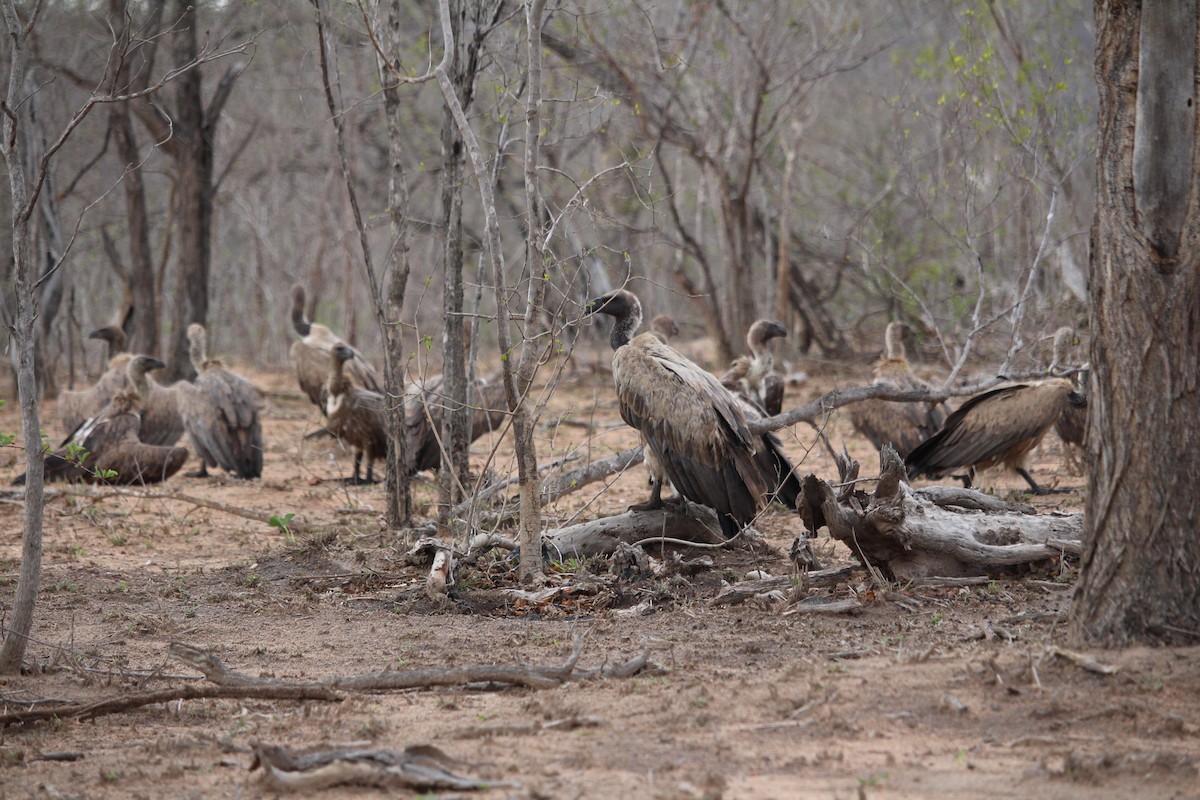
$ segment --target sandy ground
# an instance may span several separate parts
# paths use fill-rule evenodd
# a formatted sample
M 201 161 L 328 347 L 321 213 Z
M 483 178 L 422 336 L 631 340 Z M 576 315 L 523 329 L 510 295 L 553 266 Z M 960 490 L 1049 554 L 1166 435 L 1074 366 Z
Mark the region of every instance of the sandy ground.
M 1200 798 L 1200 649 L 1137 649 L 1089 654 L 1116 671 L 1101 675 L 1060 656 L 1074 565 L 965 588 L 895 588 L 904 601 L 886 600 L 858 582 L 827 592 L 838 599 L 857 593 L 864 606 L 859 613 L 829 616 L 789 615 L 787 602 L 712 605 L 719 584 L 755 568 L 787 574 L 785 557 L 719 553 L 715 570 L 688 580 L 615 580 L 604 563 L 554 565 L 552 580 L 567 583 L 578 570 L 603 576 L 601 590 L 539 606 L 503 596 L 515 573 L 502 559 L 462 572 L 457 600 L 437 604 L 423 595 L 425 567 L 406 563 L 407 537 L 383 528 L 383 487 L 345 487 L 350 457 L 329 439 L 305 441 L 318 416 L 284 373 L 252 375 L 267 399 L 265 477 L 259 482 L 175 478 L 144 493 L 79 487 L 59 492 L 47 505 L 44 579 L 26 675 L 0 678 L 6 712 L 50 699 L 97 699 L 186 683 L 193 672 L 165 655 L 171 641 L 209 648 L 231 669 L 277 679 L 302 680 L 396 669 L 491 663 L 556 664 L 568 657 L 574 636 L 585 636 L 581 667 L 627 659 L 648 648 L 655 668 L 634 677 L 573 682 L 551 689 L 445 689 L 350 695 L 342 701 L 187 700 L 103 717 L 13 727 L 0 731 L 0 797 L 250 797 L 274 795 L 250 769 L 252 742 L 295 747 L 436 745 L 477 777 L 520 784 L 470 794 L 490 798 Z M 614 408 L 609 378 L 583 369 L 554 392 L 538 429 L 541 460 L 602 458 L 634 442 Z M 596 483 L 547 507 L 547 526 L 616 513 L 645 496 L 645 469 L 638 466 L 606 486 Z M 9 609 L 18 566 L 21 508 L 18 495 L 0 495 L 0 602 Z M 1079 509 L 1083 479 L 1066 473 L 1057 441 L 1044 443 L 1034 475 L 1073 491 L 1037 502 L 1041 508 Z M 804 469 L 830 479 L 837 473 L 809 427 L 783 432 L 787 450 Z M 294 537 L 261 522 L 161 495 L 175 492 L 266 515 L 294 514 L 314 532 Z M 473 446 L 474 466 L 484 476 L 509 474 L 510 448 L 484 438 Z M 783 553 L 802 527 L 797 517 L 775 508 L 761 522 L 767 541 Z M 835 446 L 844 441 L 870 474 L 876 457 L 837 416 L 826 427 Z M 828 371 L 794 390 L 789 405 L 861 376 Z M 437 494 L 432 476 L 421 475 L 416 490 L 422 515 Z M 0 481 L 19 472 L 20 452 L 0 449 Z M 384 790 L 346 787 L 319 793 L 329 797 L 384 796 Z M 849 560 L 846 552 L 823 538 L 817 548 L 830 564 Z M 0 410 L 0 430 L 18 429 L 15 403 Z M 648 599 L 654 611 L 640 617 L 620 613 Z M 995 484 L 1000 494 L 1022 485 L 1003 476 Z M 44 427 L 58 432 L 51 403 Z

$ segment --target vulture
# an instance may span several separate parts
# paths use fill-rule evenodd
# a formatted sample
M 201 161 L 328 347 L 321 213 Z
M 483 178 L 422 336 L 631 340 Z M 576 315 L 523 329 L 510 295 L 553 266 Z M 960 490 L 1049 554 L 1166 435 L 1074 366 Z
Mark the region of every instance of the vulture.
M 388 444 L 385 415 L 384 396 L 380 393 L 356 386 L 346 376 L 345 364 L 355 358 L 356 352 L 348 344 L 340 343 L 333 346 L 330 356 L 331 367 L 327 366 L 326 397 L 325 411 L 328 431 L 354 449 L 353 477 L 346 483 L 358 484 L 374 482 L 373 460 L 386 457 Z M 364 455 L 367 461 L 365 479 L 361 477 L 361 465 Z M 412 436 L 406 423 L 406 436 Z
M 441 461 L 441 448 L 438 439 L 443 428 L 444 417 L 447 407 L 443 389 L 444 379 L 441 374 L 423 381 L 410 383 L 406 391 L 406 440 L 411 473 L 439 468 Z M 500 372 L 490 376 L 476 379 L 472 387 L 471 398 L 472 418 L 468 441 L 472 442 L 486 433 L 499 429 L 508 413 L 507 399 Z
M 650 322 L 651 331 L 659 335 L 663 342 L 669 344 L 671 339 L 679 335 L 679 328 L 677 322 L 670 316 L 665 314 L 661 314 L 654 317 Z
M 290 353 L 300 387 L 313 403 L 320 408 L 322 415 L 326 414 L 326 386 L 329 376 L 330 359 L 335 347 L 348 344 L 325 326 L 308 320 L 305 313 L 306 295 L 304 287 L 298 284 L 292 288 L 293 303 L 291 313 L 293 328 L 302 338 L 291 346 Z M 351 347 L 351 355 L 346 364 L 345 371 L 347 379 L 351 384 L 381 394 L 383 393 L 382 381 L 375 368 Z
M 1055 430 L 1066 449 L 1068 468 L 1078 475 L 1080 471 L 1078 452 L 1085 444 L 1088 411 L 1086 390 L 1083 383 L 1086 379 L 1087 369 L 1080 369 L 1074 374 L 1073 383 L 1082 400 L 1080 404 L 1068 404 L 1055 424 Z M 1061 370 L 1070 369 L 1064 363 L 1067 347 L 1079 346 L 1080 341 L 1074 330 L 1069 327 L 1061 327 L 1054 334 L 1052 362 L 1049 371 L 1053 374 Z
M 905 460 L 910 479 L 922 474 L 937 478 L 954 469 L 969 468 L 963 482 L 969 487 L 976 471 L 1002 464 L 1013 469 L 1026 481 L 1035 495 L 1053 491 L 1039 486 L 1029 472 L 1028 456 L 1068 406 L 1084 402 L 1070 381 L 1062 378 L 1051 378 L 1039 382 L 1006 386 L 973 396 L 948 418 L 941 429 L 910 452 Z
M 190 477 L 207 477 L 210 466 L 233 472 L 238 478 L 247 479 L 262 477 L 263 437 L 259 415 L 260 399 L 258 392 L 246 379 L 227 370 L 220 359 L 209 359 L 206 355 L 206 332 L 204 326 L 193 323 L 187 329 L 190 359 L 197 374 L 193 383 L 179 383 L 179 407 L 183 421 L 200 461 L 200 467 Z
M 164 367 L 164 363 L 147 355 L 129 357 L 125 365 L 128 386 L 117 391 L 105 408 L 83 422 L 64 440 L 59 448 L 45 457 L 45 481 L 82 481 L 90 483 L 143 484 L 164 481 L 179 470 L 188 458 L 187 448 L 148 444 L 138 438 L 143 422 L 143 404 L 149 393 L 147 371 Z M 23 473 L 13 483 L 23 484 L 26 478 Z
M 738 357 L 720 380 L 729 389 L 757 406 L 770 417 L 781 413 L 784 391 L 784 380 L 775 370 L 773 355 L 769 348 L 769 343 L 772 339 L 787 336 L 787 329 L 782 324 L 761 318 L 750 326 L 745 339 L 751 355 Z
M 625 422 L 640 432 L 666 475 L 682 496 L 715 510 L 725 537 L 732 537 L 753 520 L 764 503 L 768 486 L 754 458 L 759 443 L 747 428 L 745 416 L 734 396 L 713 376 L 677 352 L 653 333 L 634 335 L 642 320 L 641 302 L 628 290 L 617 290 L 590 301 L 586 313 L 602 313 L 616 318 L 609 342 L 614 350 L 612 366 L 620 412 Z M 639 508 L 649 508 L 661 503 L 661 484 L 656 483 L 649 502 Z
M 121 391 L 131 387 L 125 368 L 132 356 L 125 351 L 126 338 L 123 330 L 116 324 L 93 330 L 88 337 L 108 342 L 109 367 L 95 385 L 86 390 L 61 392 L 58 399 L 58 413 L 64 429 L 68 434 L 74 431 L 82 422 L 98 413 Z M 148 377 L 148 393 L 143 404 L 141 431 L 140 436 L 145 443 L 160 445 L 173 445 L 182 437 L 184 430 L 177 403 L 177 392 L 174 387 L 165 387 Z
M 850 417 L 853 427 L 870 441 L 877 450 L 890 443 L 903 458 L 920 443 L 938 431 L 946 419 L 945 405 L 919 402 L 893 402 L 877 399 L 870 399 L 851 406 Z M 889 384 L 897 389 L 918 391 L 931 389 L 930 385 L 912 373 L 902 339 L 912 332 L 905 323 L 893 321 L 886 327 L 884 352 L 875 365 L 873 384 Z

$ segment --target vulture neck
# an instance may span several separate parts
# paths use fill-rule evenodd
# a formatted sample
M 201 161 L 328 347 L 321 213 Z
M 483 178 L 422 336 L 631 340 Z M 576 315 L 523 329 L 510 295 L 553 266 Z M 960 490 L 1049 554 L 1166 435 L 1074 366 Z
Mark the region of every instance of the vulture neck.
M 331 357 L 331 369 L 328 384 L 328 390 L 330 397 L 345 394 L 350 386 L 345 378 L 343 368 L 344 360 L 335 352 Z
M 132 385 L 136 392 L 139 399 L 144 401 L 149 395 L 149 383 L 144 366 L 140 362 L 136 361 L 131 362 L 128 368 L 128 375 Z
M 107 331 L 108 353 L 108 357 L 110 361 L 118 355 L 126 351 L 127 341 L 124 331 L 120 328 L 114 326 Z
M 1068 341 L 1073 335 L 1073 331 L 1069 328 L 1063 328 L 1058 329 L 1055 334 L 1053 339 L 1052 354 L 1052 361 L 1048 369 L 1051 372 L 1063 367 L 1063 360 L 1067 346 Z
M 903 328 L 897 323 L 890 323 L 886 329 L 885 338 L 885 358 L 889 360 L 902 361 L 906 361 L 906 351 L 903 342 Z
M 617 317 L 610 338 L 611 347 L 615 351 L 621 347 L 629 344 L 641 322 L 641 315 L 636 309 L 632 309 L 624 315 Z
M 189 336 L 189 355 L 192 364 L 197 373 L 203 372 L 206 365 L 206 347 L 204 339 L 202 335 Z
M 305 299 L 303 292 L 294 293 L 291 317 L 293 326 L 296 331 L 301 337 L 305 337 L 310 333 L 311 327 L 311 323 L 306 317 L 304 309 Z

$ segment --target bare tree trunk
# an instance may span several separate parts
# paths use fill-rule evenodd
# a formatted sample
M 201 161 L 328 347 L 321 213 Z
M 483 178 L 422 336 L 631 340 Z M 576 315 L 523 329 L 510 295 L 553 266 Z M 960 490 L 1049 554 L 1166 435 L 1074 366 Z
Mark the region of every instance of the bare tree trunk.
M 109 124 L 113 133 L 119 159 L 125 171 L 123 182 L 128 222 L 129 264 L 122 271 L 134 310 L 128 350 L 134 353 L 157 355 L 159 351 L 158 333 L 159 327 L 158 292 L 150 240 L 150 224 L 144 183 L 140 166 L 141 160 L 129 106 L 123 102 L 111 107 Z M 110 0 L 111 17 L 119 24 L 117 46 L 123 51 L 127 49 L 130 41 L 129 19 L 126 12 L 127 0 Z M 114 75 L 114 94 L 128 77 L 129 68 L 123 68 Z M 149 76 L 147 72 L 140 80 L 143 86 Z
M 545 0 L 533 0 L 526 8 L 528 82 L 525 119 L 526 141 L 524 171 L 527 225 L 526 268 L 529 284 L 524 323 L 524 343 L 516 382 L 522 396 L 522 409 L 526 409 L 535 371 L 550 344 L 541 334 L 548 270 L 546 263 L 542 202 L 537 172 L 539 162 L 541 118 L 541 54 L 540 39 Z M 521 554 L 519 571 L 522 582 L 529 582 L 542 574 L 541 555 L 541 524 L 537 454 L 533 433 L 535 420 L 529 414 L 519 413 L 514 421 L 517 446 L 520 508 Z
M 380 63 L 380 72 L 384 87 L 384 103 L 389 142 L 390 165 L 388 203 L 392 240 L 388 255 L 384 371 L 389 400 L 387 404 L 388 428 L 393 446 L 389 449 L 386 482 L 388 497 L 387 523 L 392 529 L 410 525 L 412 510 L 410 477 L 404 463 L 408 459 L 404 420 L 407 410 L 404 405 L 404 348 L 402 314 L 410 267 L 408 248 L 408 228 L 409 192 L 404 163 L 404 143 L 406 131 L 402 123 L 402 104 L 395 77 L 389 74 L 385 65 Z M 399 8 L 396 3 L 387 3 L 385 30 L 382 38 L 390 53 L 401 53 Z M 424 413 L 420 408 L 413 413 Z M 377 9 L 385 3 L 378 2 Z
M 1196 203 L 1200 150 L 1197 146 L 1197 5 L 1195 0 L 1146 0 L 1140 3 L 1096 2 L 1097 55 L 1096 72 L 1100 98 L 1097 197 L 1090 293 L 1092 383 L 1089 396 L 1087 532 L 1079 585 L 1073 604 L 1072 634 L 1085 642 L 1113 647 L 1139 642 L 1200 643 L 1200 538 L 1195 534 L 1200 502 L 1195 483 L 1200 467 L 1194 432 L 1200 429 L 1200 251 L 1200 211 Z
M 12 238 L 17 316 L 16 322 L 17 378 L 26 460 L 26 475 L 21 564 L 13 607 L 0 652 L 0 672 L 9 673 L 19 671 L 30 633 L 40 580 L 44 507 L 44 465 L 41 448 L 37 385 L 34 360 L 35 326 L 37 312 L 36 279 L 30 246 L 30 221 L 36 197 L 31 197 L 27 171 L 28 145 L 21 118 L 29 113 L 24 90 L 29 60 L 28 41 L 36 16 L 25 26 L 18 17 L 14 0 L 0 0 L 10 43 L 10 71 L 0 132 L 0 147 L 5 157 L 12 200 Z

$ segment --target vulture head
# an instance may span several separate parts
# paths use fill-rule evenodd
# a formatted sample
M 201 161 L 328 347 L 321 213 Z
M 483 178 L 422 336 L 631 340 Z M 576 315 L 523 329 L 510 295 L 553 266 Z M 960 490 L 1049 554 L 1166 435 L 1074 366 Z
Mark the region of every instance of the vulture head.
M 622 289 L 598 297 L 588 302 L 585 307 L 585 314 L 606 314 L 615 318 L 615 324 L 610 339 L 610 343 L 614 350 L 629 343 L 642 320 L 642 309 L 640 301 L 633 293 Z
M 884 358 L 891 360 L 907 359 L 904 341 L 912 336 L 913 331 L 906 323 L 899 321 L 893 321 L 888 324 L 885 333 L 885 345 Z
M 335 362 L 339 366 L 349 360 L 353 359 L 356 354 L 355 349 L 344 343 L 338 343 L 332 350 L 332 355 Z
M 1052 359 L 1048 371 L 1052 374 L 1065 369 L 1067 365 L 1063 362 L 1068 358 L 1068 349 L 1078 347 L 1081 343 L 1079 337 L 1072 327 L 1062 326 L 1055 332 L 1052 342 Z
M 768 342 L 773 339 L 787 337 L 787 328 L 781 324 L 767 319 L 760 319 L 751 325 L 747 333 L 746 342 L 750 351 L 756 355 L 761 355 L 766 349 Z
M 149 387 L 146 375 L 151 371 L 164 368 L 167 364 L 156 358 L 145 355 L 138 355 L 131 359 L 126 367 L 128 378 L 143 401 L 149 396 Z
M 126 336 L 122 328 L 116 325 L 108 325 L 92 331 L 88 336 L 89 339 L 101 340 L 107 342 L 112 353 L 117 353 L 122 352 L 126 349 L 127 341 Z
M 668 342 L 679 334 L 680 330 L 678 325 L 672 317 L 664 314 L 656 315 L 651 321 L 650 326 L 651 330 L 662 338 L 664 342 Z
M 311 323 L 307 318 L 305 313 L 306 297 L 304 286 L 297 284 L 292 287 L 292 301 L 291 318 L 293 326 L 297 333 L 302 337 L 308 336 L 311 330 Z

